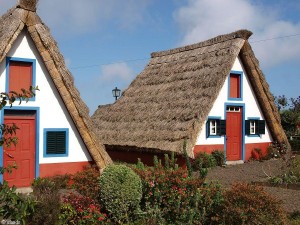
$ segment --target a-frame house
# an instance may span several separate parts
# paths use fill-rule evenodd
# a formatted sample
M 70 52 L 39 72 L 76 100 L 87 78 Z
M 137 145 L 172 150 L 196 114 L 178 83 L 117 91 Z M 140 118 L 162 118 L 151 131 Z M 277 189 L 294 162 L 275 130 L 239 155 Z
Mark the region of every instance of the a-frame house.
M 18 4 L 0 18 L 0 89 L 4 92 L 15 91 L 19 92 L 21 88 L 28 89 L 30 85 L 37 86 L 41 89 L 28 103 L 16 104 L 11 108 L 7 107 L 1 111 L 0 118 L 2 123 L 10 124 L 15 123 L 20 129 L 16 131 L 20 142 L 15 146 L 7 147 L 3 146 L 0 150 L 0 166 L 4 167 L 16 163 L 19 168 L 11 174 L 5 174 L 0 177 L 0 181 L 6 180 L 12 185 L 19 187 L 29 186 L 34 178 L 67 173 L 74 173 L 82 169 L 86 165 L 95 163 L 100 170 L 112 161 L 94 132 L 93 125 L 89 116 L 89 110 L 82 100 L 78 91 L 75 87 L 73 78 L 66 66 L 64 59 L 59 50 L 57 44 L 51 35 L 49 30 L 36 13 L 37 0 L 20 0 Z
M 280 122 L 280 117 L 267 83 L 248 40 L 252 33 L 245 29 L 225 35 L 221 35 L 206 41 L 170 50 L 152 53 L 150 62 L 125 91 L 120 99 L 113 104 L 99 107 L 94 114 L 92 118 L 97 127 L 98 136 L 103 142 L 112 159 L 130 162 L 136 162 L 139 157 L 145 162 L 151 163 L 153 155 L 173 152 L 183 155 L 183 141 L 187 139 L 187 153 L 192 158 L 199 152 L 211 152 L 215 150 L 224 151 L 227 163 L 233 161 L 234 163 L 248 161 L 253 150 L 259 149 L 265 154 L 271 143 L 276 141 L 280 146 L 289 145 L 287 139 Z

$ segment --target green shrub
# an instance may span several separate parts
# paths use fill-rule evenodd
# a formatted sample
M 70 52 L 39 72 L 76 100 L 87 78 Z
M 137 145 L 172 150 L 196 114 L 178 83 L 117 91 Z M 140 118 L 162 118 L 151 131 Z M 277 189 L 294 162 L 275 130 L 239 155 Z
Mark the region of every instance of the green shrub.
M 268 160 L 272 158 L 280 158 L 281 156 L 279 149 L 273 144 L 269 145 L 271 146 L 268 146 L 267 150 L 267 154 L 264 157 L 265 160 Z
M 272 177 L 270 178 L 270 182 L 274 184 L 284 184 L 299 183 L 300 181 L 300 155 L 297 155 L 290 159 L 287 167 L 283 172 L 281 175 Z
M 29 221 L 31 216 L 34 214 L 35 210 L 36 202 L 34 198 L 30 195 L 28 196 L 16 193 L 16 188 L 14 187 L 10 188 L 7 182 L 3 180 L 3 184 L 0 184 L 0 218 L 1 218 L 14 221 L 20 221 L 22 225 L 23 224 L 27 224 L 27 221 Z
M 130 168 L 124 165 L 111 165 L 106 167 L 103 173 L 100 177 L 99 184 L 100 182 L 100 202 L 109 213 L 111 217 L 116 223 L 120 223 L 129 222 L 131 218 L 138 209 L 139 211 L 139 204 L 141 200 L 142 196 L 142 185 L 141 180 L 137 174 Z
M 290 174 L 291 172 L 294 176 L 298 177 L 298 178 L 300 182 L 300 155 L 296 155 L 295 157 L 291 159 L 290 171 Z
M 143 185 L 143 197 L 141 203 L 141 208 L 144 213 L 144 224 L 201 224 L 204 216 L 207 210 L 199 206 L 202 202 L 206 202 L 200 189 L 204 181 L 195 177 L 189 177 L 187 170 L 182 168 L 172 169 L 167 169 L 161 165 L 156 167 L 146 167 L 143 169 L 135 169 L 136 173 L 141 177 Z
M 101 212 L 100 209 L 101 208 L 99 204 L 94 200 L 86 196 L 81 196 L 77 194 L 71 193 L 70 194 L 64 195 L 62 198 L 62 205 L 60 209 L 59 222 L 59 224 L 78 224 L 82 225 L 101 224 L 106 224 L 106 222 L 108 222 L 106 214 Z
M 48 177 L 48 179 L 54 182 L 56 186 L 60 189 L 66 189 L 70 188 L 70 183 L 72 176 L 71 174 L 65 174 L 63 175 L 57 175 L 50 177 Z
M 289 221 L 288 224 L 291 225 L 299 225 L 300 223 L 300 211 L 295 211 L 291 213 L 290 213 L 288 217 Z
M 300 139 L 292 139 L 294 140 L 289 140 L 289 142 L 291 146 L 292 151 L 295 151 L 300 152 Z
M 38 178 L 34 180 L 32 184 L 33 192 L 34 194 L 38 194 L 38 195 L 48 192 L 54 193 L 52 192 L 58 192 L 58 190 L 59 186 L 53 181 L 49 178 Z
M 268 224 L 279 225 L 286 224 L 286 215 L 280 202 L 275 199 L 264 191 L 262 187 L 252 185 L 244 183 L 237 183 L 224 193 L 224 198 L 225 198 L 223 206 L 220 212 L 221 217 L 220 218 L 220 223 L 223 224 L 239 225 L 248 224 Z
M 35 212 L 30 221 L 30 224 L 39 224 L 50 225 L 55 224 L 57 223 L 60 211 L 60 199 L 58 191 L 59 189 L 59 184 L 51 180 L 51 178 L 38 178 L 33 182 L 32 186 L 33 190 L 33 194 L 36 198 L 37 202 L 35 209 L 36 209 Z
M 195 158 L 192 162 L 192 167 L 194 171 L 198 171 L 202 169 L 203 168 L 208 168 L 215 167 L 217 164 L 216 159 L 210 154 L 203 152 L 201 152 L 195 156 Z
M 286 145 L 285 144 L 281 144 L 277 142 L 273 142 L 268 148 L 267 151 L 267 155 L 266 157 L 267 159 L 272 158 L 279 158 L 286 154 L 288 149 Z
M 212 155 L 215 159 L 217 167 L 218 166 L 223 166 L 225 161 L 225 158 L 224 151 L 219 150 L 215 150 L 211 153 Z
M 35 211 L 35 207 L 36 203 L 35 199 L 30 195 L 28 195 L 28 196 L 16 193 L 16 188 L 15 186 L 11 187 L 10 188 L 7 181 L 3 181 L 2 185 L 0 182 L 0 218 L 14 221 L 18 221 L 22 224 L 26 224 Z M 16 169 L 16 166 L 10 166 L 7 168 L 0 167 L 0 175 L 4 174 L 6 172 L 11 173 L 12 169 Z
M 99 179 L 100 175 L 99 171 L 96 167 L 92 166 L 88 166 L 84 168 L 84 170 L 77 173 L 73 175 L 71 182 L 72 183 L 72 187 L 81 194 L 89 197 L 93 199 L 97 199 L 99 196 L 99 191 L 100 187 L 99 186 Z

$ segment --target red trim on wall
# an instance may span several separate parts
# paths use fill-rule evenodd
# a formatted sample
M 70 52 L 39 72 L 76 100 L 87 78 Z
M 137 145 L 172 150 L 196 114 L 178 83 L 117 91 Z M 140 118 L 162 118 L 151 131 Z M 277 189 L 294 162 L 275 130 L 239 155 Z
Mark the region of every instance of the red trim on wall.
M 45 177 L 57 175 L 70 174 L 74 174 L 79 171 L 81 171 L 83 170 L 85 166 L 91 165 L 93 163 L 90 161 L 86 161 L 84 162 L 78 162 L 60 163 L 41 164 L 40 165 L 40 177 Z
M 196 155 L 200 153 L 201 152 L 209 153 L 209 154 L 213 152 L 215 150 L 224 151 L 224 145 L 220 144 L 216 145 L 195 145 L 194 148 L 194 155 Z
M 272 142 L 268 142 L 266 143 L 249 143 L 245 145 L 245 160 L 248 161 L 251 157 L 252 156 L 251 153 L 255 148 L 258 148 L 262 150 L 262 153 L 264 157 L 267 153 L 267 150 L 271 143 Z
M 267 154 L 267 150 L 271 143 L 272 142 L 266 142 L 264 143 L 249 143 L 245 145 L 245 161 L 248 161 L 251 157 L 252 156 L 251 153 L 255 148 L 258 148 L 262 150 L 262 152 L 263 156 Z M 224 150 L 224 145 L 195 145 L 194 148 L 194 154 L 195 156 L 201 152 L 205 152 L 210 154 L 212 151 L 217 150 Z

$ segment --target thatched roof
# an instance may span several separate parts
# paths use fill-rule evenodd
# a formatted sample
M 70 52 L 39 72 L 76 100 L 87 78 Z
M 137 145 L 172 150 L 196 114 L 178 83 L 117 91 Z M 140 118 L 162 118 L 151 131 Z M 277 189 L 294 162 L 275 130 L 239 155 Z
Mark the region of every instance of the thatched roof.
M 216 37 L 206 41 L 191 45 L 166 51 L 152 53 L 150 62 L 131 84 L 116 103 L 105 107 L 99 107 L 92 117 L 93 122 L 97 125 L 97 133 L 105 145 L 125 149 L 134 147 L 138 150 L 163 151 L 173 151 L 181 154 L 183 143 L 185 138 L 189 140 L 188 155 L 193 157 L 192 149 L 195 144 L 202 125 L 205 121 L 237 57 L 240 56 L 255 92 L 256 97 L 265 117 L 272 136 L 274 140 L 282 143 L 288 141 L 280 124 L 280 118 L 267 83 L 248 41 L 252 33 L 246 30 L 241 30 L 236 32 Z
M 71 116 L 81 136 L 83 141 L 92 157 L 100 169 L 103 169 L 107 164 L 111 163 L 111 160 L 100 141 L 98 136 L 95 135 L 94 128 L 89 115 L 89 111 L 86 105 L 82 100 L 78 91 L 75 87 L 73 78 L 70 72 L 66 67 L 63 56 L 62 56 L 54 39 L 51 35 L 49 30 L 42 21 L 36 12 L 36 8 L 37 0 L 20 0 L 19 3 L 0 18 L 0 62 L 2 62 L 11 48 L 19 34 L 25 29 L 32 39 L 55 85 L 55 86 Z

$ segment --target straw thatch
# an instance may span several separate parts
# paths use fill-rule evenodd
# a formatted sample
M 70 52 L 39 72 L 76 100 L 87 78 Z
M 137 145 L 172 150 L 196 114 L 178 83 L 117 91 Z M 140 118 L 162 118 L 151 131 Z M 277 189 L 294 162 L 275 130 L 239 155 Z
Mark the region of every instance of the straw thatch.
M 103 169 L 107 164 L 111 163 L 111 160 L 98 138 L 95 134 L 93 125 L 89 116 L 89 111 L 85 103 L 81 100 L 79 92 L 75 87 L 73 78 L 65 64 L 64 59 L 59 50 L 57 44 L 51 35 L 49 29 L 44 24 L 36 12 L 36 8 L 37 0 L 20 0 L 19 3 L 0 18 L 0 62 L 4 61 L 8 52 L 11 48 L 19 34 L 24 30 L 30 35 L 50 75 L 78 130 L 87 148 L 99 169 Z
M 141 151 L 171 151 L 182 154 L 182 147 L 184 139 L 188 139 L 188 155 L 193 158 L 193 148 L 202 125 L 205 121 L 237 57 L 240 56 L 245 66 L 246 71 L 249 76 L 259 104 L 264 114 L 273 139 L 281 143 L 287 143 L 286 137 L 282 129 L 279 116 L 263 74 L 259 68 L 259 64 L 250 47 L 248 40 L 252 33 L 246 30 L 241 30 L 236 32 L 219 36 L 203 42 L 171 50 L 153 53 L 150 61 L 146 67 L 131 84 L 116 103 L 105 107 L 99 107 L 92 117 L 93 122 L 97 125 L 97 130 L 99 137 L 107 147 L 117 149 L 135 148 Z

